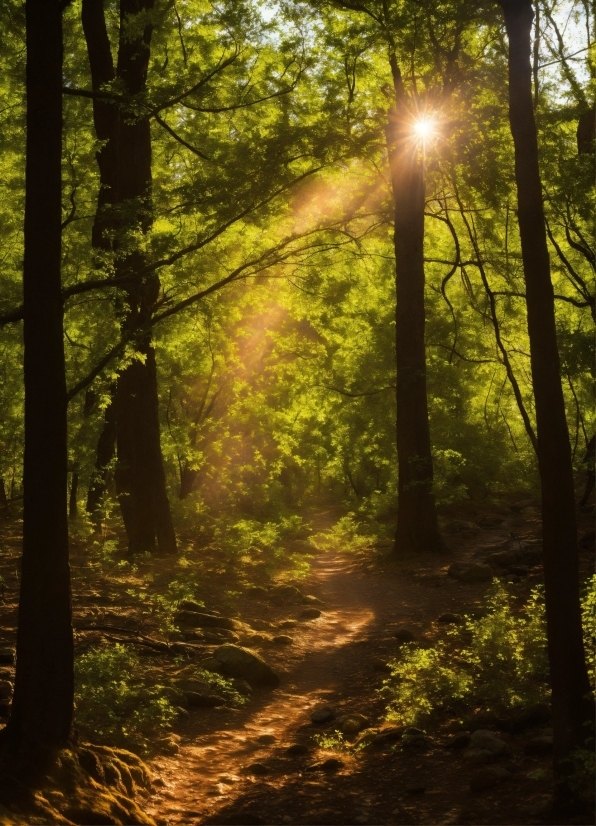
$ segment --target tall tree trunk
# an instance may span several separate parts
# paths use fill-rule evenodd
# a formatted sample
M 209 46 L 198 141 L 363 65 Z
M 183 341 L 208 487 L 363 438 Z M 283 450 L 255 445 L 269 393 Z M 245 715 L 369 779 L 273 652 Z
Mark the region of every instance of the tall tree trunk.
M 582 745 L 587 734 L 585 722 L 592 720 L 593 710 L 583 648 L 579 587 L 576 520 L 571 452 L 561 380 L 556 334 L 554 299 L 546 235 L 538 157 L 537 133 L 532 105 L 531 48 L 531 32 L 533 13 L 531 0 L 501 0 L 509 42 L 509 92 L 510 122 L 515 151 L 515 170 L 518 200 L 518 215 L 526 289 L 526 300 L 537 427 L 539 472 L 541 483 L 545 586 L 548 642 L 552 692 L 555 772 L 560 781 L 564 775 L 563 762 L 573 749 Z
M 398 554 L 438 552 L 445 548 L 440 536 L 433 489 L 433 472 L 426 386 L 425 315 L 424 293 L 425 283 L 423 250 L 425 193 L 423 160 L 420 147 L 412 140 L 412 124 L 408 114 L 408 102 L 396 61 L 391 60 L 396 93 L 396 105 L 390 116 L 387 132 L 387 139 L 394 203 L 394 240 L 396 271 L 396 331 L 397 391 L 398 512 L 395 549 Z
M 167 496 L 166 481 L 160 443 L 157 377 L 149 323 L 160 286 L 157 275 L 141 276 L 146 264 L 145 255 L 139 250 L 121 253 L 122 236 L 129 231 L 149 232 L 152 221 L 151 183 L 151 140 L 149 119 L 137 117 L 123 107 L 96 99 L 93 105 L 97 137 L 106 142 L 98 154 L 101 184 L 92 241 L 97 248 L 114 250 L 116 274 L 127 276 L 127 310 L 123 325 L 139 357 L 119 374 L 115 399 L 118 468 L 116 474 L 116 485 L 131 552 L 141 552 L 158 548 L 160 552 L 176 552 L 176 539 Z M 90 62 L 93 88 L 97 90 L 117 78 L 131 97 L 145 92 L 152 31 L 150 24 L 145 26 L 142 34 L 133 37 L 126 30 L 129 19 L 153 8 L 154 0 L 120 0 L 120 34 L 117 68 L 113 65 L 102 0 L 83 0 L 82 17 Z M 113 207 L 127 203 L 125 224 Z M 139 405 L 139 398 L 145 399 L 145 405 Z
M 26 194 L 24 232 L 24 360 L 25 405 L 24 512 L 22 572 L 19 609 L 15 688 L 11 714 L 4 736 L 13 751 L 42 758 L 68 742 L 71 736 L 73 711 L 73 656 L 67 511 L 67 441 L 66 394 L 60 266 L 61 262 L 62 19 L 62 3 L 57 0 L 26 0 L 27 71 Z

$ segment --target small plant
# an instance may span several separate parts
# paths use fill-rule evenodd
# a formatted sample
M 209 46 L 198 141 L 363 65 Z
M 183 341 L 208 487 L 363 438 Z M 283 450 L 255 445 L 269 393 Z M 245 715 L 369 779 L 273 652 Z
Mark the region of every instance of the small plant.
M 348 751 L 351 749 L 351 745 L 346 741 L 341 731 L 336 730 L 332 733 L 325 733 L 314 735 L 313 739 L 317 744 L 320 749 L 331 751 Z
M 364 534 L 362 525 L 357 520 L 354 513 L 350 512 L 343 517 L 328 531 L 318 534 L 311 538 L 311 543 L 319 550 L 337 550 L 347 552 L 358 552 L 369 548 L 375 543 L 375 536 Z
M 584 633 L 584 644 L 587 667 L 593 692 L 596 690 L 596 573 L 588 581 L 585 593 L 582 600 L 582 617 Z
M 164 687 L 144 678 L 138 656 L 122 645 L 118 644 L 113 646 L 91 649 L 78 658 L 75 665 L 75 698 L 77 723 L 84 733 L 95 742 L 121 745 L 146 751 L 150 741 L 167 731 L 178 713 L 164 694 Z

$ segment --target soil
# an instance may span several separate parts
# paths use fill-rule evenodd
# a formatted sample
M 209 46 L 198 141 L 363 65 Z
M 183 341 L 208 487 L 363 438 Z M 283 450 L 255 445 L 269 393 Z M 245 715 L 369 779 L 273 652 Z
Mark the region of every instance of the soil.
M 178 754 L 160 755 L 148 763 L 154 774 L 154 793 L 141 805 L 160 824 L 360 824 L 527 824 L 548 822 L 547 805 L 551 788 L 550 757 L 526 756 L 523 748 L 545 725 L 518 734 L 498 733 L 508 744 L 508 755 L 497 762 L 512 772 L 508 781 L 481 792 L 470 792 L 471 769 L 460 752 L 446 749 L 445 744 L 462 726 L 456 715 L 446 714 L 428 733 L 428 741 L 422 749 L 407 749 L 399 745 L 381 750 L 336 748 L 320 736 L 334 736 L 338 717 L 347 713 L 362 713 L 376 731 L 386 726 L 386 701 L 378 691 L 384 679 L 383 664 L 399 655 L 398 630 L 409 629 L 423 646 L 445 635 L 445 626 L 436 620 L 443 612 L 470 613 L 481 610 L 488 583 L 461 583 L 446 575 L 452 561 L 471 561 L 508 541 L 538 541 L 541 533 L 537 503 L 503 502 L 480 511 L 451 512 L 444 527 L 451 555 L 396 562 L 382 549 L 347 554 L 340 547 L 313 556 L 307 577 L 294 583 L 320 600 L 321 617 L 301 621 L 302 605 L 282 605 L 251 599 L 220 565 L 205 563 L 205 575 L 201 587 L 208 611 L 227 603 L 226 613 L 254 626 L 265 620 L 293 641 L 281 646 L 267 642 L 254 648 L 281 676 L 280 688 L 256 690 L 244 707 L 195 708 L 175 726 Z M 125 598 L 126 578 L 92 582 L 89 569 L 75 575 L 75 616 L 84 619 L 103 588 L 109 590 L 112 621 L 140 626 L 143 634 L 151 634 L 150 619 L 140 619 Z M 16 602 L 10 598 L 16 572 L 8 554 L 2 573 L 8 590 L 3 604 L 0 646 L 13 643 Z M 507 586 L 520 606 L 541 577 L 538 566 Z M 315 532 L 332 527 L 338 515 L 334 510 L 320 509 L 313 514 Z M 310 720 L 312 711 L 325 704 L 333 709 L 337 720 L 315 726 Z M 582 549 L 583 577 L 593 572 L 593 551 Z M 581 515 L 580 536 L 592 528 L 593 515 Z M 338 761 L 328 770 L 317 770 L 316 764 L 334 757 Z M 479 719 L 474 728 L 497 728 L 495 721 Z M 288 747 L 301 743 L 304 754 L 287 755 Z M 73 559 L 85 568 L 83 545 Z M 286 620 L 297 619 L 296 627 L 279 627 Z M 205 646 L 206 657 L 216 646 Z M 569 822 L 590 822 L 581 818 Z

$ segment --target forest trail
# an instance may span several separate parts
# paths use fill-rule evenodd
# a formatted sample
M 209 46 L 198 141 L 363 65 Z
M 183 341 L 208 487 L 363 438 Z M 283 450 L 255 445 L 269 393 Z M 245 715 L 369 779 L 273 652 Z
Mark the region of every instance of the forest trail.
M 471 805 L 461 762 L 443 748 L 398 761 L 395 754 L 359 753 L 317 748 L 316 733 L 333 734 L 333 723 L 323 728 L 311 724 L 310 715 L 317 706 L 330 705 L 337 715 L 359 712 L 370 718 L 372 728 L 383 724 L 385 702 L 377 691 L 385 675 L 377 673 L 374 665 L 397 654 L 396 631 L 407 627 L 421 639 L 431 639 L 437 631 L 434 621 L 442 612 L 469 610 L 480 603 L 487 584 L 462 585 L 444 576 L 451 561 L 470 557 L 479 546 L 494 545 L 508 538 L 516 516 L 510 516 L 496 529 L 482 530 L 472 542 L 458 539 L 459 552 L 447 558 L 416 559 L 416 571 L 384 562 L 366 566 L 361 558 L 332 550 L 315 556 L 304 590 L 317 596 L 324 603 L 322 617 L 296 627 L 292 646 L 260 651 L 283 679 L 277 690 L 255 692 L 246 708 L 194 711 L 183 727 L 177 756 L 158 758 L 152 765 L 159 777 L 159 789 L 150 802 L 149 812 L 162 824 L 245 823 L 402 823 L 527 822 L 527 813 L 520 821 L 507 806 L 496 812 L 490 794 Z M 310 766 L 333 755 L 344 763 L 334 774 L 307 770 Z M 415 786 L 430 779 L 432 787 L 423 800 L 412 796 Z M 286 754 L 289 745 L 300 743 L 309 751 L 300 756 Z M 319 531 L 328 513 L 317 516 Z

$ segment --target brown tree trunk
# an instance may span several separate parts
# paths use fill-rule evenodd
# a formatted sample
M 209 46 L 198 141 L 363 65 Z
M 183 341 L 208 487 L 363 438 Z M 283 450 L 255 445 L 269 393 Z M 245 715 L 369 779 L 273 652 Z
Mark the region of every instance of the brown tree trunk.
M 69 520 L 76 520 L 78 516 L 78 496 L 79 474 L 79 468 L 78 464 L 74 464 L 72 469 L 70 490 L 69 499 L 68 512 Z
M 72 730 L 73 706 L 73 656 L 67 511 L 67 412 L 61 289 L 61 156 L 62 116 L 62 4 L 56 0 L 26 0 L 27 71 L 26 194 L 24 236 L 24 362 L 25 402 L 24 510 L 22 571 L 18 623 L 15 689 L 10 719 L 3 735 L 12 750 L 22 755 L 44 757 L 68 743 Z
M 146 264 L 145 255 L 139 250 L 119 255 L 123 235 L 132 230 L 149 231 L 152 221 L 151 185 L 151 141 L 149 121 L 112 102 L 107 103 L 98 98 L 93 103 L 97 137 L 106 142 L 98 154 L 101 184 L 92 241 L 97 248 L 114 250 L 116 275 L 127 277 L 127 310 L 123 327 L 140 357 L 121 372 L 118 378 L 115 405 L 118 468 L 116 474 L 116 485 L 131 553 L 157 549 L 168 554 L 176 550 L 176 539 L 169 506 L 160 442 L 157 378 L 149 323 L 160 286 L 157 276 L 141 276 Z M 117 78 L 131 97 L 145 92 L 152 30 L 147 24 L 141 34 L 133 37 L 126 30 L 128 18 L 153 9 L 154 0 L 120 0 L 120 37 L 116 70 L 113 65 L 102 0 L 83 0 L 82 17 L 90 62 L 93 88 L 97 90 Z M 114 206 L 127 203 L 126 224 L 117 215 Z M 138 404 L 139 397 L 145 400 L 145 406 Z
M 393 64 L 393 71 L 396 90 L 396 103 L 387 128 L 387 139 L 394 203 L 394 241 L 396 268 L 396 320 L 397 400 L 398 508 L 395 550 L 399 554 L 442 551 L 445 547 L 440 536 L 433 489 L 433 468 L 428 413 L 426 380 L 425 311 L 424 297 L 425 279 L 423 254 L 425 190 L 423 161 L 420 148 L 412 139 L 412 126 L 409 122 L 407 100 L 397 65 Z
M 530 58 L 533 11 L 531 0 L 501 0 L 509 42 L 509 92 L 510 122 L 515 150 L 515 170 L 518 200 L 518 215 L 526 289 L 526 298 L 537 428 L 539 473 L 541 482 L 545 585 L 548 644 L 552 692 L 555 770 L 559 781 L 564 774 L 563 762 L 573 749 L 583 744 L 587 734 L 585 723 L 592 720 L 593 712 L 583 646 L 579 591 L 576 517 L 570 444 L 561 382 L 556 333 L 554 299 L 546 234 L 539 167 L 537 133 L 532 105 L 532 83 Z

